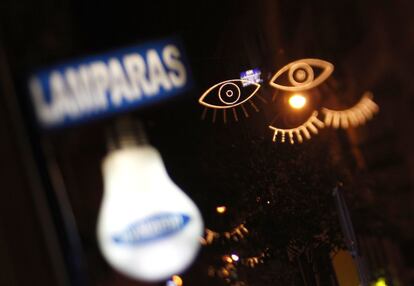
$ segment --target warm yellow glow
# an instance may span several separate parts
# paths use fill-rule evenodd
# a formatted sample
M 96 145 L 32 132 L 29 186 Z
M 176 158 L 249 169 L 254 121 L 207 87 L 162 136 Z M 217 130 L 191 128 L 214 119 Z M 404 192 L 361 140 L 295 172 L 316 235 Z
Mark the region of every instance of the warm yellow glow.
M 184 285 L 183 284 L 182 278 L 181 277 L 177 275 L 173 275 L 172 277 L 172 281 L 176 284 L 174 285 L 180 286 Z
M 226 277 L 230 275 L 230 274 L 228 270 L 223 268 L 221 271 L 223 276 Z
M 264 252 L 257 256 L 255 256 L 249 257 L 241 260 L 241 263 L 252 268 L 259 264 L 264 263 L 264 259 L 266 255 Z
M 216 209 L 217 213 L 224 214 L 222 213 L 226 212 L 226 206 L 220 206 L 216 207 Z
M 224 257 L 223 255 L 223 260 L 228 263 L 232 263 L 233 261 L 231 257 L 226 255 Z
M 237 262 L 239 259 L 239 258 L 236 254 L 232 254 L 231 256 L 232 260 Z
M 300 94 L 295 94 L 289 98 L 289 103 L 292 108 L 296 109 L 300 109 L 304 107 L 307 101 L 306 97 Z
M 388 286 L 388 284 L 387 284 L 385 279 L 384 278 L 380 278 L 375 282 L 374 286 Z
M 356 127 L 365 123 L 365 122 L 373 117 L 373 115 L 379 111 L 379 107 L 373 100 L 373 96 L 371 92 L 367 92 L 363 94 L 361 100 L 357 104 L 350 108 L 345 110 L 334 110 L 326 108 L 322 108 L 322 112 L 324 113 L 325 117 L 324 121 L 326 126 L 331 126 L 335 128 L 339 128 L 340 127 L 345 128 L 352 127 Z
M 221 233 L 216 232 L 207 228 L 206 227 L 205 233 L 206 231 L 205 237 L 200 240 L 202 245 L 207 245 L 211 244 L 215 241 L 221 237 L 223 237 L 227 239 L 231 239 L 235 241 L 239 241 L 245 237 L 245 235 L 249 233 L 248 229 L 243 225 L 245 224 L 241 224 L 229 231 Z

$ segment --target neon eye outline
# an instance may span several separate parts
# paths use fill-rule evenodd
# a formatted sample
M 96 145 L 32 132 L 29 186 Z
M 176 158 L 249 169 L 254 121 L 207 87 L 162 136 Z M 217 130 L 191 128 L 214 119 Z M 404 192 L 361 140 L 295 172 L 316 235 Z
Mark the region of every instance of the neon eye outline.
M 365 92 L 362 96 L 358 103 L 350 108 L 343 110 L 336 110 L 330 109 L 323 107 L 322 112 L 325 116 L 324 121 L 325 125 L 329 127 L 331 126 L 336 129 L 340 127 L 344 129 L 350 127 L 356 127 L 363 124 L 374 116 L 374 114 L 379 112 L 379 107 L 373 100 L 373 94 L 370 92 Z
M 260 88 L 261 86 L 260 84 L 246 80 L 238 79 L 230 79 L 232 80 L 228 80 L 218 83 L 211 87 L 206 91 L 202 94 L 198 101 L 200 104 L 210 108 L 219 109 L 226 109 L 235 107 L 242 104 L 246 102 L 255 95 Z M 233 85 L 231 86 L 236 86 L 239 93 L 238 97 L 235 102 L 239 99 L 241 95 L 241 91 L 240 88 L 233 82 L 238 82 L 245 83 L 251 85 L 255 85 L 256 89 L 245 99 L 240 102 L 236 103 L 229 103 L 225 102 L 222 98 L 221 91 L 224 86 L 228 84 Z M 223 85 L 219 88 L 218 95 L 218 96 L 220 100 L 223 104 L 227 104 L 225 106 L 213 105 L 206 102 L 204 100 L 210 92 L 216 88 L 221 85 Z
M 329 62 L 323 60 L 310 58 L 294 61 L 286 65 L 276 72 L 269 82 L 270 85 L 275 88 L 286 91 L 304 91 L 313 88 L 317 86 L 327 79 L 332 73 L 334 69 L 334 65 Z M 275 83 L 276 79 L 280 77 L 280 76 L 288 70 L 288 81 L 294 86 L 286 86 Z M 299 70 L 302 70 L 300 77 L 308 75 L 303 82 L 297 81 L 295 77 L 294 72 Z M 314 72 L 312 66 L 320 68 L 324 71 L 315 79 L 314 76 Z
M 311 139 L 311 133 L 318 134 L 318 128 L 321 129 L 325 127 L 325 125 L 322 121 L 318 119 L 318 112 L 314 111 L 311 115 L 305 122 L 298 126 L 294 128 L 286 129 L 279 128 L 269 125 L 269 127 L 274 133 L 272 141 L 277 143 L 278 134 L 281 134 L 280 142 L 282 143 L 286 142 L 286 134 L 288 134 L 290 144 L 295 144 L 295 139 L 294 134 L 298 143 L 302 143 L 303 141 L 302 132 L 306 139 Z
M 259 112 L 259 108 L 257 106 L 253 101 L 253 96 L 257 97 L 264 103 L 268 103 L 265 99 L 258 94 L 258 90 L 262 87 L 260 84 L 248 80 L 240 79 L 233 79 L 229 80 L 223 81 L 214 85 L 208 89 L 202 94 L 198 100 L 199 104 L 204 105 L 204 110 L 201 117 L 204 121 L 206 115 L 209 108 L 213 109 L 213 115 L 212 120 L 214 124 L 217 116 L 217 110 L 222 110 L 223 123 L 227 123 L 227 119 L 228 115 L 226 111 L 230 108 L 235 121 L 238 122 L 239 120 L 239 116 L 236 110 L 236 107 L 241 107 L 243 113 L 246 118 L 250 117 L 244 104 L 248 102 L 253 109 L 257 112 Z M 223 99 L 221 94 L 222 90 L 226 85 L 235 86 L 239 94 L 236 99 L 231 102 L 227 102 Z M 238 102 L 241 96 L 241 90 L 239 86 L 234 82 L 237 82 L 243 85 L 244 84 L 252 85 L 256 87 L 254 91 L 248 96 L 244 99 Z M 213 90 L 218 88 L 220 86 L 217 94 L 213 95 L 218 97 L 221 103 L 225 105 L 215 105 L 205 102 L 204 100 Z M 226 94 L 229 97 L 234 96 L 233 95 Z

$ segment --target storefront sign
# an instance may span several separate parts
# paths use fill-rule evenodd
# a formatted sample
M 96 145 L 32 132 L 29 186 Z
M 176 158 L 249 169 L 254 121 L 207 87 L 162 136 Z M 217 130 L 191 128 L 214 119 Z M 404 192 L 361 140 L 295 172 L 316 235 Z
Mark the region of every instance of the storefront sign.
M 44 128 L 59 127 L 133 109 L 161 101 L 189 90 L 192 85 L 191 75 L 182 45 L 176 37 L 165 39 L 104 54 L 93 56 L 54 66 L 36 73 L 29 79 L 29 89 L 39 123 Z

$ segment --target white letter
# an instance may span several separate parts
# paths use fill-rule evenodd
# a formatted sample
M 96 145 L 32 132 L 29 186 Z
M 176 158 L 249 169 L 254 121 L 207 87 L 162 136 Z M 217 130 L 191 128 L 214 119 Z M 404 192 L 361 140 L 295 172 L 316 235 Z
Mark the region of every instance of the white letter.
M 110 59 L 108 64 L 110 73 L 111 95 L 113 104 L 118 105 L 122 104 L 122 99 L 124 98 L 128 101 L 134 100 L 134 95 L 129 88 L 126 78 L 121 65 L 118 59 L 114 58 Z
M 44 100 L 44 96 L 42 87 L 39 80 L 33 76 L 30 81 L 29 85 L 37 116 L 43 125 L 49 125 L 54 123 L 59 120 L 55 115 L 53 101 L 49 104 Z
M 147 60 L 149 72 L 149 77 L 151 84 L 152 82 L 153 90 L 154 94 L 157 94 L 159 91 L 159 86 L 162 85 L 165 90 L 170 90 L 172 87 L 167 76 L 165 72 L 164 67 L 156 51 L 152 49 L 147 52 Z
M 184 85 L 185 85 L 187 79 L 186 76 L 186 71 L 185 67 L 181 61 L 179 60 L 180 54 L 180 53 L 177 47 L 173 45 L 167 45 L 163 50 L 163 59 L 167 67 L 172 70 L 168 73 L 171 81 L 175 87 L 180 87 Z
M 57 116 L 56 120 L 61 120 L 67 115 L 73 117 L 79 116 L 79 111 L 76 100 L 72 100 L 74 99 L 68 91 L 66 85 L 65 87 L 65 82 L 61 74 L 57 71 L 51 73 L 50 79 L 50 83 L 51 97 L 54 104 L 54 111 L 56 116 Z
M 88 111 L 93 108 L 93 99 L 90 94 L 90 92 L 87 81 L 86 68 L 85 66 L 80 66 L 79 71 L 73 68 L 69 68 L 65 70 L 65 77 L 74 100 L 76 101 L 79 108 L 81 112 Z
M 109 77 L 107 68 L 104 62 L 100 61 L 95 61 L 90 66 L 91 88 L 94 99 L 95 105 L 99 108 L 105 109 L 108 104 L 106 95 L 109 85 Z
M 149 94 L 153 93 L 152 88 L 150 84 L 147 80 L 145 76 L 146 72 L 146 68 L 144 60 L 139 54 L 136 53 L 125 56 L 123 60 L 127 75 L 131 84 L 131 87 L 135 93 L 139 96 L 141 95 L 140 84 L 144 94 Z

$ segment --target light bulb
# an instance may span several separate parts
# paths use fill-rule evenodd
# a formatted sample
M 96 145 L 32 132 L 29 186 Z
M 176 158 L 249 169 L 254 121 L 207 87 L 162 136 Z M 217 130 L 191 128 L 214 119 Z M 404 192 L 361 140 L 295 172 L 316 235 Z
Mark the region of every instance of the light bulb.
M 160 155 L 156 149 L 146 144 L 128 144 L 122 148 L 111 152 L 105 157 L 102 165 L 104 181 L 104 195 L 98 218 L 97 234 L 100 248 L 105 258 L 111 266 L 127 276 L 140 280 L 153 281 L 165 280 L 175 274 L 183 272 L 194 260 L 200 247 L 199 239 L 202 235 L 203 225 L 201 214 L 196 206 L 189 197 L 172 182 L 167 173 Z
M 304 107 L 306 103 L 307 99 L 303 95 L 299 94 L 295 94 L 289 98 L 289 103 L 292 108 L 296 109 L 300 109 Z

